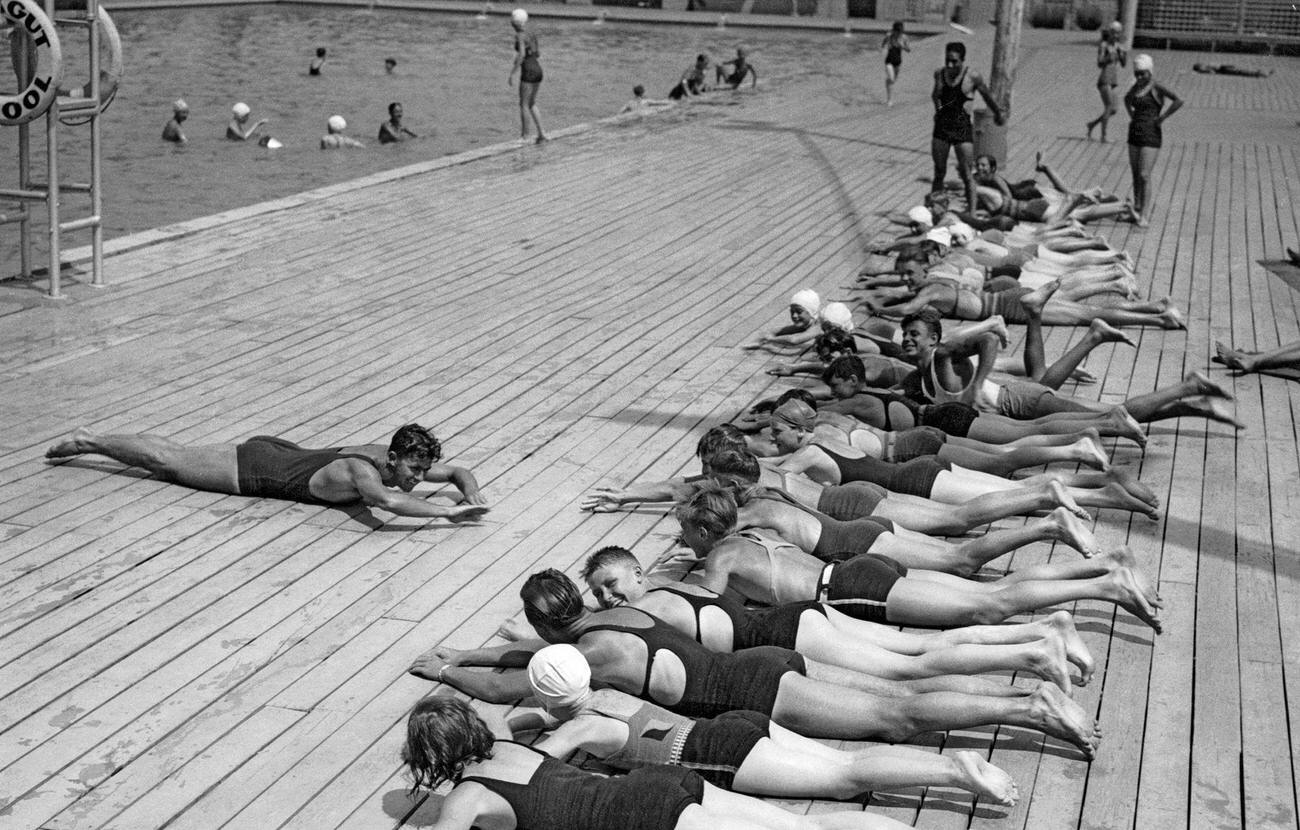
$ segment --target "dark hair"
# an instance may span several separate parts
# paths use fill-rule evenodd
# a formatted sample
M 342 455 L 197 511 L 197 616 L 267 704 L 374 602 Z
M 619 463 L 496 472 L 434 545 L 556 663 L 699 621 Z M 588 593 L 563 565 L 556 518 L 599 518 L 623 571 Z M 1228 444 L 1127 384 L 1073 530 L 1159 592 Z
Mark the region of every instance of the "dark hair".
M 589 556 L 585 562 L 580 576 L 584 580 L 589 579 L 595 572 L 608 565 L 620 563 L 626 563 L 639 567 L 640 565 L 634 554 L 625 548 L 618 546 L 605 546 Z
M 940 207 L 941 209 L 946 210 L 950 204 L 951 198 L 947 192 L 942 190 L 936 190 L 930 192 L 924 197 L 923 204 L 928 208 Z
M 722 450 L 709 455 L 702 461 L 709 466 L 710 474 L 732 476 L 742 479 L 748 484 L 753 484 L 759 481 L 761 473 L 760 465 L 757 458 L 751 451 Z
M 853 379 L 862 383 L 866 383 L 866 370 L 863 361 L 856 355 L 844 355 L 831 362 L 822 373 L 822 381 L 828 385 L 835 380 Z
M 809 390 L 800 388 L 793 388 L 782 393 L 777 399 L 777 407 L 791 400 L 797 400 L 806 404 L 816 412 L 819 403 Z
M 964 62 L 966 55 L 966 48 L 963 42 L 954 41 L 952 42 L 948 42 L 945 46 L 945 55 L 948 53 L 956 53 Z
M 432 790 L 445 781 L 459 782 L 467 764 L 491 758 L 494 738 L 487 726 L 465 701 L 448 696 L 427 697 L 418 702 L 408 717 L 406 741 L 401 751 L 401 757 L 413 779 L 410 793 L 413 797 L 421 786 Z
M 639 84 L 633 87 L 633 91 L 634 95 L 639 97 L 645 93 L 645 86 Z
M 316 47 L 316 57 L 324 57 L 327 51 L 325 47 Z
M 895 21 L 892 25 L 892 31 L 900 33 L 904 31 L 904 21 Z
M 988 154 L 981 154 L 976 157 L 976 162 L 983 158 L 987 161 L 991 169 L 995 172 L 998 168 L 998 163 L 995 157 Z
M 851 333 L 838 329 L 833 328 L 819 334 L 814 341 L 814 347 L 819 358 L 825 361 L 830 353 L 836 351 L 849 354 L 856 354 L 857 350 L 856 339 Z
M 396 65 L 398 62 L 396 58 L 391 57 L 387 57 L 384 61 L 385 64 L 391 64 Z
M 918 311 L 903 318 L 901 324 L 904 329 L 914 322 L 920 322 L 936 337 L 942 338 L 942 318 L 939 312 L 933 306 L 927 305 Z
M 431 431 L 417 424 L 412 423 L 403 426 L 394 433 L 387 451 L 394 454 L 399 458 L 416 458 L 421 461 L 432 463 L 442 459 L 442 447 Z
M 388 111 L 391 116 L 396 108 L 401 106 L 400 102 L 391 102 L 388 106 Z
M 579 589 L 574 582 L 558 570 L 552 568 L 530 575 L 520 590 L 520 596 L 524 606 L 525 617 L 535 627 L 544 626 L 554 631 L 561 630 L 579 619 L 585 609 Z
M 707 54 L 702 53 L 697 55 L 697 62 L 706 62 L 709 60 Z
M 700 528 L 719 538 L 726 536 L 735 528 L 737 520 L 737 503 L 734 491 L 714 482 L 705 482 L 692 497 L 676 506 L 673 513 L 679 522 Z
M 710 428 L 697 442 L 696 455 L 701 458 L 714 451 L 721 449 L 742 449 L 747 447 L 744 432 L 732 423 L 722 423 Z

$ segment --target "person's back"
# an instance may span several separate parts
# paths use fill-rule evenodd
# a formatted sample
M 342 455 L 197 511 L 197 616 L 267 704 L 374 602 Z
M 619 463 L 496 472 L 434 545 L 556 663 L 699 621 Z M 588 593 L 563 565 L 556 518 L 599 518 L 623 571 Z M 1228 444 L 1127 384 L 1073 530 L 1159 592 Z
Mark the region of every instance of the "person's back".
M 778 536 L 758 530 L 750 529 L 729 536 L 708 554 L 706 562 L 706 580 L 711 570 L 721 568 L 729 574 L 727 586 L 748 600 L 773 605 L 779 605 L 815 599 L 817 583 L 824 566 L 819 560 Z

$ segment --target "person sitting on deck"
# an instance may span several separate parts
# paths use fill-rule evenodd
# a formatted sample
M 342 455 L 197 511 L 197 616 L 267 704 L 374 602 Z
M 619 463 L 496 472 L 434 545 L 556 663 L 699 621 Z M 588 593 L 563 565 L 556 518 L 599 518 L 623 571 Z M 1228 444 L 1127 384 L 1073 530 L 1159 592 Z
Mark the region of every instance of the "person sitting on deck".
M 775 605 L 816 600 L 854 617 L 886 624 L 944 627 L 997 623 L 1015 615 L 1062 603 L 1091 598 L 1117 604 L 1160 633 L 1158 610 L 1163 605 L 1151 581 L 1140 572 L 1131 551 L 1123 548 L 1095 557 L 1028 567 L 989 583 L 934 571 L 905 567 L 889 557 L 865 553 L 835 562 L 824 562 L 778 536 L 763 530 L 738 530 L 736 502 L 730 490 L 720 487 L 703 489 L 674 511 L 681 526 L 681 539 L 704 563 L 703 575 L 690 580 L 720 595 L 731 589 L 747 601 Z
M 104 455 L 126 465 L 140 467 L 165 480 L 196 489 L 235 495 L 283 499 L 311 504 L 338 506 L 363 504 L 403 516 L 421 518 L 446 518 L 453 521 L 471 520 L 489 511 L 474 475 L 466 468 L 439 463 L 443 447 L 430 431 L 414 423 L 398 428 L 388 446 L 373 444 L 313 450 L 273 436 L 257 436 L 238 444 L 183 445 L 152 433 L 99 435 L 79 427 L 70 437 L 47 448 L 48 459 L 64 459 L 88 453 Z M 452 484 L 461 492 L 463 504 L 444 507 L 409 494 L 420 481 Z
M 861 793 L 921 786 L 951 786 L 1006 806 L 1015 805 L 1019 792 L 1009 775 L 974 752 L 960 750 L 948 756 L 904 746 L 877 746 L 846 750 L 832 748 L 781 727 L 761 713 L 741 710 L 712 718 L 690 719 L 612 688 L 591 689 L 591 669 L 582 653 L 567 643 L 541 648 L 527 664 L 532 693 L 542 708 L 517 708 L 506 720 L 513 734 L 551 729 L 535 746 L 558 758 L 578 750 L 586 751 L 607 765 L 625 771 L 660 762 L 693 768 L 709 783 L 736 792 L 777 798 L 818 798 L 852 800 Z
M 1092 758 L 1099 738 L 1094 720 L 1053 683 L 1041 682 L 1031 692 L 1000 683 L 995 694 L 925 692 L 889 698 L 845 684 L 862 682 L 858 673 L 804 659 L 797 652 L 771 647 L 747 649 L 730 654 L 715 653 L 650 614 L 631 607 L 594 612 L 586 607 L 576 583 L 558 571 L 550 569 L 531 575 L 520 590 L 525 616 L 541 638 L 464 651 L 438 646 L 419 656 L 408 670 L 414 675 L 445 683 L 488 702 L 507 703 L 532 694 L 525 668 L 534 653 L 553 643 L 573 644 L 590 664 L 593 680 L 689 717 L 712 717 L 735 710 L 755 710 L 782 726 L 809 737 L 903 741 L 921 733 L 998 723 L 1036 729 L 1071 743 Z M 463 671 L 463 665 L 517 668 L 514 672 Z

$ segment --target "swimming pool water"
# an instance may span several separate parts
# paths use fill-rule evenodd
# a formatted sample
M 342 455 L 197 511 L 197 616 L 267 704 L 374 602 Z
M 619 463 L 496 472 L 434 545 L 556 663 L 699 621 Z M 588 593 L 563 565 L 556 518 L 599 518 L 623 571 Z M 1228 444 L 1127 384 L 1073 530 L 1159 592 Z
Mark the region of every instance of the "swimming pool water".
M 113 17 L 123 37 L 126 73 L 116 100 L 103 119 L 103 182 L 106 238 L 158 227 L 514 138 L 518 136 L 517 90 L 507 85 L 514 39 L 507 18 L 495 14 L 482 21 L 471 15 L 274 5 L 115 12 Z M 538 100 L 546 128 L 552 130 L 615 114 L 640 82 L 652 97 L 663 97 L 698 51 L 729 60 L 738 45 L 746 45 L 760 73 L 760 89 L 807 76 L 833 74 L 878 63 L 878 39 L 870 34 L 847 38 L 834 33 L 547 20 L 535 17 L 545 76 Z M 275 151 L 223 139 L 233 102 L 245 101 L 285 146 Z M 87 181 L 88 128 L 62 128 L 62 181 Z M 421 136 L 420 140 L 380 147 L 374 138 L 391 100 L 404 104 L 405 124 Z M 328 116 L 338 113 L 348 119 L 348 133 L 368 143 L 363 150 L 322 152 L 317 148 Z M 192 113 L 183 127 L 190 143 L 179 147 L 159 140 L 175 98 L 185 98 Z M 16 186 L 17 129 L 0 126 L 0 182 Z M 0 278 L 18 272 L 16 226 L 0 226 Z M 85 215 L 87 199 L 68 193 L 63 199 L 65 217 Z M 322 76 L 310 77 L 306 69 L 318 45 L 329 52 Z M 43 165 L 44 125 L 37 120 L 32 132 L 39 163 Z M 88 243 L 88 233 L 65 236 L 65 248 Z M 390 55 L 399 61 L 395 74 L 386 74 L 382 61 Z

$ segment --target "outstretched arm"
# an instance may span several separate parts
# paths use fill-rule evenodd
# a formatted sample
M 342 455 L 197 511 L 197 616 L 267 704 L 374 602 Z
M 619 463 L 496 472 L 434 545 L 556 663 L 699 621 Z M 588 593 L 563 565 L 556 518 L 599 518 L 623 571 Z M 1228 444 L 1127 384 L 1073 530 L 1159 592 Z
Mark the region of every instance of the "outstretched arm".
M 622 505 L 632 502 L 658 502 L 683 501 L 695 493 L 697 487 L 683 478 L 674 478 L 667 481 L 635 484 L 623 489 L 599 488 L 583 498 L 579 505 L 581 509 L 597 512 L 609 512 Z
M 365 462 L 353 461 L 349 466 L 352 484 L 359 494 L 363 503 L 370 507 L 378 507 L 400 516 L 419 518 L 445 518 L 455 521 L 472 519 L 487 512 L 489 508 L 484 504 L 474 504 L 446 507 L 429 502 L 422 498 L 388 488 L 383 483 L 378 473 L 373 466 Z
M 486 505 L 486 500 L 482 495 L 477 481 L 471 471 L 466 468 L 446 464 L 434 463 L 424 475 L 424 481 L 434 483 L 445 483 L 450 482 L 460 490 L 464 497 L 465 502 L 476 505 Z
M 972 81 L 975 89 L 981 96 L 990 110 L 994 113 L 994 124 L 1001 125 L 1005 123 L 1005 115 L 1001 108 L 990 92 L 982 76 L 973 73 Z

